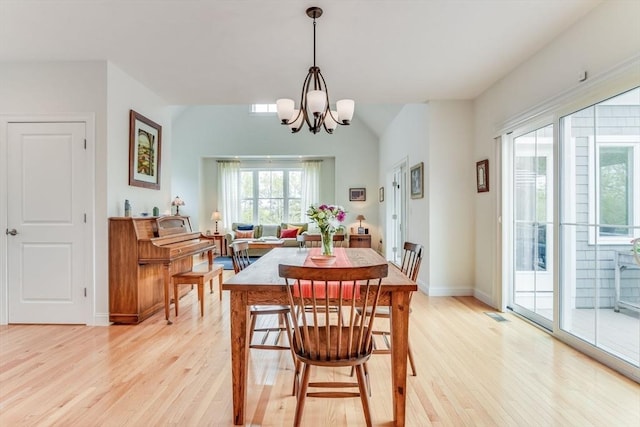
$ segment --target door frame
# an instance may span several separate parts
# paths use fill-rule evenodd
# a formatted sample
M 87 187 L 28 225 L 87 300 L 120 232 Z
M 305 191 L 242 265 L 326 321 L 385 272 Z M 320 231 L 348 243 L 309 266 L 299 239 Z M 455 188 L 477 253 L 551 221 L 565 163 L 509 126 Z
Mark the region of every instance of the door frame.
M 558 129 L 555 115 L 548 113 L 544 113 L 535 118 L 513 124 L 505 129 L 501 134 L 499 147 L 501 179 L 499 201 L 500 208 L 499 212 L 500 232 L 501 237 L 498 246 L 500 250 L 500 281 L 501 285 L 500 306 L 503 311 L 512 310 L 552 332 L 558 314 L 556 308 L 557 294 L 556 277 L 558 268 L 557 257 L 557 240 L 556 231 L 557 223 L 556 218 L 557 176 L 558 148 L 555 142 Z M 553 195 L 550 200 L 551 208 L 547 213 L 551 223 L 553 240 L 550 244 L 552 249 L 552 258 L 547 258 L 552 266 L 550 278 L 552 282 L 553 296 L 553 320 L 548 319 L 531 310 L 525 310 L 526 314 L 515 307 L 513 291 L 513 281 L 515 248 L 513 244 L 514 232 L 512 225 L 514 216 L 513 203 L 514 186 L 513 179 L 515 167 L 514 162 L 514 139 L 548 125 L 553 125 L 554 135 L 552 139 L 550 154 L 553 160 L 549 166 L 552 172 L 552 187 Z
M 87 205 L 86 231 L 83 244 L 86 256 L 83 274 L 83 279 L 86 284 L 87 292 L 85 311 L 85 324 L 90 325 L 96 325 L 95 235 L 95 126 L 95 113 L 75 113 L 73 114 L 22 114 L 18 115 L 6 114 L 0 114 L 0 171 L 0 198 L 3 202 L 4 207 L 0 210 L 0 231 L 4 231 L 8 228 L 8 213 L 6 207 L 6 203 L 8 195 L 8 128 L 10 123 L 51 123 L 55 122 L 64 123 L 84 123 L 86 128 L 86 144 L 87 158 L 91 160 L 86 164 L 86 176 L 84 194 Z M 0 325 L 8 325 L 8 270 L 7 261 L 8 241 L 7 236 L 4 232 L 0 232 L 0 251 L 4 255 L 0 257 Z
M 384 204 L 385 218 L 384 252 L 386 260 L 394 262 L 394 257 L 393 248 L 395 243 L 393 237 L 398 231 L 400 239 L 397 249 L 400 256 L 402 250 L 401 245 L 406 239 L 408 202 L 407 197 L 408 179 L 408 158 L 405 157 L 395 164 L 385 173 L 385 178 L 384 182 L 389 185 Z M 394 227 L 394 221 L 393 217 L 395 204 L 396 190 L 393 186 L 394 179 L 394 175 L 399 168 L 403 175 L 400 184 L 399 204 L 402 210 L 400 217 L 400 229 L 398 230 Z M 400 263 L 397 259 L 395 262 Z

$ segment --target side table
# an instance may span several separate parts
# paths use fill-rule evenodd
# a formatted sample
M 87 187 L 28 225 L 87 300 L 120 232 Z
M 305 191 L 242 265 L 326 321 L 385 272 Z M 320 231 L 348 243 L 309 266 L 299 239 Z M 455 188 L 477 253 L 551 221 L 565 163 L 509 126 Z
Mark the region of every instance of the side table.
M 215 243 L 218 249 L 218 255 L 222 256 L 226 256 L 227 254 L 227 248 L 225 235 L 221 234 L 212 234 L 208 235 L 202 234 L 202 237 L 207 239 L 214 240 Z
M 371 248 L 371 234 L 351 234 L 349 237 L 349 248 Z

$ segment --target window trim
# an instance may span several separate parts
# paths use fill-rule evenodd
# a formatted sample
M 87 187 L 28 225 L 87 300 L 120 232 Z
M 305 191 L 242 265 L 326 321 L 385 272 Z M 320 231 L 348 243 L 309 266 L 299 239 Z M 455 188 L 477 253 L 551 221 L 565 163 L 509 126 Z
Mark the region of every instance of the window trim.
M 632 170 L 633 176 L 631 180 L 632 183 L 637 181 L 636 177 L 640 178 L 640 137 L 636 135 L 609 135 L 597 136 L 597 140 L 592 134 L 588 138 L 588 149 L 589 175 L 593 174 L 593 178 L 588 180 L 588 224 L 594 225 L 588 228 L 588 244 L 593 245 L 628 245 L 632 239 L 640 237 L 640 229 L 631 229 L 629 235 L 625 236 L 604 236 L 596 235 L 596 229 L 601 225 L 599 216 L 600 214 L 596 208 L 596 201 L 599 200 L 599 158 L 600 148 L 605 147 L 630 147 L 633 151 Z M 632 209 L 631 216 L 631 224 L 640 224 L 640 185 L 635 185 L 630 193 L 632 199 L 630 204 Z

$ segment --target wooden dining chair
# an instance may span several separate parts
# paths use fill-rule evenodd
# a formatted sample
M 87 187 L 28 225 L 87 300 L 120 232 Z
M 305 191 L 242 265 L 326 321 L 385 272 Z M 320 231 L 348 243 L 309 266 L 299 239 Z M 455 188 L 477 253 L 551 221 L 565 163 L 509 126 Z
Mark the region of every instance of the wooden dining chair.
M 416 282 L 422 260 L 423 254 L 423 246 L 419 244 L 409 242 L 405 242 L 403 248 L 401 263 L 399 267 L 404 274 L 412 280 Z M 378 340 L 374 339 L 374 354 L 391 354 L 391 334 L 389 329 L 377 329 L 372 332 L 374 336 L 381 338 Z M 374 310 L 370 310 L 366 312 L 368 317 L 372 312 L 378 318 L 391 319 L 389 306 L 381 306 Z M 408 358 L 413 376 L 417 376 L 411 345 L 409 339 L 408 346 Z M 361 315 L 362 311 L 357 314 Z M 409 301 L 411 301 L 411 295 Z
M 305 248 L 318 247 L 322 246 L 321 234 L 312 234 L 304 233 L 296 237 L 300 245 L 300 247 Z M 333 237 L 334 247 L 340 247 L 344 246 L 345 238 L 345 234 L 334 234 Z
M 232 259 L 232 263 L 234 270 L 236 274 L 243 270 L 251 264 L 250 259 L 248 252 L 249 248 L 249 243 L 246 241 L 235 241 L 228 246 L 228 250 Z
M 321 234 L 312 234 L 304 233 L 297 236 L 297 239 L 300 244 L 300 247 L 302 248 L 321 247 Z
M 258 349 L 277 350 L 291 350 L 291 324 L 289 320 L 289 314 L 290 310 L 289 306 L 281 305 L 270 306 L 262 305 L 252 305 L 250 309 L 250 348 Z M 238 241 L 229 245 L 229 250 L 231 254 L 234 270 L 236 274 L 243 270 L 251 264 L 248 253 L 249 245 L 247 241 Z M 256 328 L 257 320 L 259 316 L 278 315 L 278 326 L 273 326 Z M 280 344 L 282 332 L 286 334 L 288 341 L 287 345 Z M 262 334 L 262 338 L 257 342 L 253 342 L 255 332 Z
M 293 326 L 293 339 L 292 344 L 296 361 L 296 378 L 299 382 L 294 426 L 300 426 L 306 397 L 327 397 L 331 398 L 360 397 L 367 427 L 372 425 L 369 403 L 369 395 L 363 366 L 372 354 L 372 333 L 375 316 L 357 316 L 356 312 L 376 311 L 382 279 L 388 275 L 388 263 L 364 267 L 338 267 L 332 268 L 279 265 L 279 275 L 285 279 Z M 310 382 L 310 378 L 312 367 L 354 367 L 356 374 L 357 382 Z M 335 390 L 308 392 L 309 388 L 330 388 Z M 348 392 L 343 389 L 357 386 L 358 392 Z M 337 313 L 332 312 L 329 307 L 337 307 Z

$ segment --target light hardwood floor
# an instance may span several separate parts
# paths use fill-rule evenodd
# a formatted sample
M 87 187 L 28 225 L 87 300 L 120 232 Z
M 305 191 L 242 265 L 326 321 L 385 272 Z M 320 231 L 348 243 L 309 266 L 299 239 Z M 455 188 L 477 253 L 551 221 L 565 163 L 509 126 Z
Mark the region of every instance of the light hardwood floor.
M 102 327 L 13 325 L 0 327 L 0 426 L 232 426 L 228 294 L 219 302 L 216 288 L 214 295 L 206 293 L 205 316 L 200 318 L 195 289 L 181 300 L 181 313 L 172 326 L 167 325 L 161 312 L 138 325 Z M 640 386 L 570 348 L 514 316 L 502 314 L 509 322 L 497 322 L 483 313 L 491 309 L 470 297 L 430 298 L 418 293 L 412 300 L 411 337 L 419 376 L 408 378 L 407 426 L 640 426 Z M 290 396 L 293 365 L 289 351 L 251 350 L 247 426 L 290 426 L 294 418 L 295 398 Z M 302 425 L 323 426 L 364 426 L 359 399 L 308 399 Z M 373 394 L 371 402 L 374 425 L 392 426 L 389 356 L 377 354 L 369 364 Z M 348 368 L 327 373 L 332 377 L 349 376 Z

